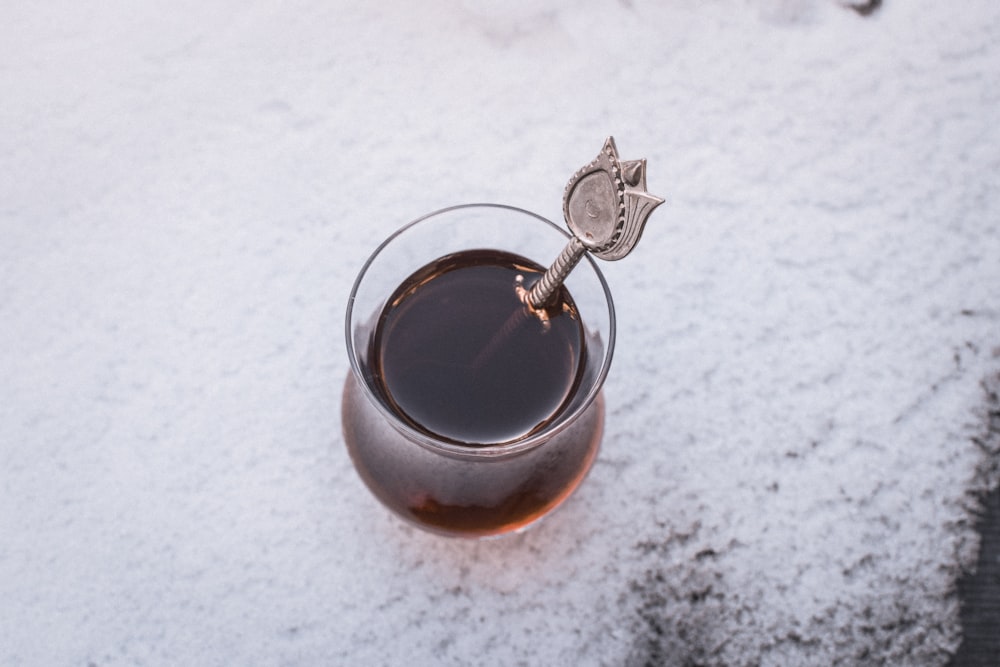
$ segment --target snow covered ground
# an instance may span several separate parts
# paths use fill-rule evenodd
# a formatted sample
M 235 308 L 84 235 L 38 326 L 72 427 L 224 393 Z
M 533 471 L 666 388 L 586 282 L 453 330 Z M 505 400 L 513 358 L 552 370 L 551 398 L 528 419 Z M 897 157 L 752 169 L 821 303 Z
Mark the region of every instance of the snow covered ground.
M 1000 379 L 1000 3 L 888 0 L 867 18 L 833 0 L 512 2 L 499 9 L 470 0 L 355 4 L 307 2 L 15 2 L 0 15 L 0 665 L 249 664 L 719 665 L 946 664 L 961 638 L 955 580 L 976 561 L 975 492 L 996 485 L 1000 440 L 987 426 L 987 394 Z M 606 391 L 608 418 L 602 454 L 585 484 L 563 508 L 527 534 L 484 543 L 442 539 L 405 526 L 381 509 L 354 473 L 340 437 L 339 398 L 347 367 L 341 321 L 350 284 L 370 250 L 401 223 L 444 206 L 478 200 L 515 204 L 559 221 L 562 186 L 610 134 L 625 158 L 648 157 L 649 191 L 667 198 L 629 259 L 604 267 L 618 304 L 619 344 Z

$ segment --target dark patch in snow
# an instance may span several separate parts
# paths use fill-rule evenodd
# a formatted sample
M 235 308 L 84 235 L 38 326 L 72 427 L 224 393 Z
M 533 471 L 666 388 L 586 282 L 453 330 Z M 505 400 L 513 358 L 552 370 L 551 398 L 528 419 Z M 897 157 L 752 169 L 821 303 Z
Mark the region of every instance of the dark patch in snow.
M 981 511 L 977 525 L 981 540 L 977 564 L 974 571 L 968 573 L 958 581 L 957 588 L 961 603 L 962 642 L 951 663 L 951 667 L 980 667 L 1000 665 L 1000 376 L 996 376 L 993 386 L 984 383 L 988 406 L 984 413 L 985 427 L 981 434 L 971 439 L 989 458 L 980 473 L 988 491 L 978 500 Z
M 882 6 L 882 0 L 842 0 L 841 4 L 846 7 L 853 10 L 862 16 L 866 17 L 871 15 Z

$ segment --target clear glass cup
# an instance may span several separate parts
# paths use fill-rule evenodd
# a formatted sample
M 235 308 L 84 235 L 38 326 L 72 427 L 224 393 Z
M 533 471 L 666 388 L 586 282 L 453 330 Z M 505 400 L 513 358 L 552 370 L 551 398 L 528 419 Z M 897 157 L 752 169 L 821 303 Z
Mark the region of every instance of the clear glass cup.
M 491 249 L 512 252 L 546 267 L 557 256 L 570 238 L 566 231 L 542 217 L 517 208 L 491 204 L 469 204 L 434 212 L 404 226 L 381 244 L 362 267 L 349 298 L 346 316 L 346 342 L 352 370 L 345 382 L 342 404 L 343 436 L 354 465 L 365 484 L 387 508 L 418 527 L 446 535 L 476 537 L 498 535 L 525 528 L 558 507 L 582 482 L 596 457 L 603 431 L 604 407 L 601 389 L 612 359 L 615 337 L 615 315 L 610 291 L 595 262 L 587 255 L 564 282 L 579 312 L 585 344 L 577 382 L 559 413 L 540 429 L 506 442 L 469 446 L 418 429 L 401 416 L 380 389 L 372 364 L 370 346 L 380 314 L 391 294 L 416 271 L 444 255 L 464 250 Z

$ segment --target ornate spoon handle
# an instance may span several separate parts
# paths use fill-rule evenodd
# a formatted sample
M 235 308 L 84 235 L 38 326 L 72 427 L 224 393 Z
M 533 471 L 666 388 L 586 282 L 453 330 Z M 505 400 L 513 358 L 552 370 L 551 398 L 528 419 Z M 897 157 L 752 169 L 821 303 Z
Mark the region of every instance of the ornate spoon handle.
M 646 188 L 645 159 L 620 162 L 613 137 L 608 137 L 601 152 L 593 161 L 576 172 L 568 183 L 563 196 L 563 210 L 565 219 L 573 237 L 547 271 L 521 299 L 534 310 L 544 307 L 582 257 L 588 251 L 600 258 L 611 261 L 618 260 L 628 255 L 638 242 L 649 216 L 664 200 L 648 193 Z

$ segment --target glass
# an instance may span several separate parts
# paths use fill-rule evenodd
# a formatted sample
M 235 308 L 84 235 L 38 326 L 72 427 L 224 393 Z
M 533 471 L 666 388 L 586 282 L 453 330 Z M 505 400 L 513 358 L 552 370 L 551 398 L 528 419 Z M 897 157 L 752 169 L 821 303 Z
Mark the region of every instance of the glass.
M 611 362 L 615 337 L 615 315 L 609 288 L 594 261 L 586 255 L 565 282 L 582 326 L 583 342 L 576 379 L 559 411 L 535 429 L 501 442 L 468 445 L 424 430 L 407 418 L 386 394 L 373 343 L 384 307 L 392 294 L 416 272 L 441 257 L 456 252 L 489 249 L 521 255 L 545 267 L 566 245 L 569 235 L 558 226 L 528 211 L 502 205 L 474 204 L 443 209 L 406 225 L 381 244 L 362 267 L 349 298 L 346 316 L 346 340 L 352 371 L 346 379 L 342 403 L 343 436 L 355 467 L 368 488 L 390 511 L 419 527 L 446 535 L 481 537 L 521 530 L 558 507 L 582 483 L 596 456 L 603 432 L 604 406 L 601 389 Z

